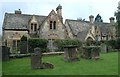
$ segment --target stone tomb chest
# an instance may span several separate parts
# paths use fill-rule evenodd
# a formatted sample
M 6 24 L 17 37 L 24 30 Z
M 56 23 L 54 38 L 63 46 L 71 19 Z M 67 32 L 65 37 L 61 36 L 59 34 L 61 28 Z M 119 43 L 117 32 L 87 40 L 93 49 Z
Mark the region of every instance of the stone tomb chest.
M 88 59 L 99 59 L 100 55 L 100 47 L 98 46 L 87 46 L 83 47 L 83 50 L 81 54 L 81 57 Z
M 77 50 L 75 49 L 79 46 L 73 45 L 66 45 L 68 46 L 64 46 L 64 60 L 67 61 L 75 61 L 79 60 L 79 59 L 77 55 Z

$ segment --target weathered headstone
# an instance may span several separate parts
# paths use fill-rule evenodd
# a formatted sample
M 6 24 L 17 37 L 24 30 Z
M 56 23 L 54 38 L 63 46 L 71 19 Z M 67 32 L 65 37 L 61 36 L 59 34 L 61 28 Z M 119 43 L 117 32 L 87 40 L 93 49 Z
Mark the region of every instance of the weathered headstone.
M 9 47 L 4 46 L 3 45 L 0 49 L 2 48 L 2 60 L 4 61 L 9 60 L 9 49 L 10 51 Z
M 98 59 L 100 58 L 100 54 L 98 50 L 91 52 L 92 58 L 93 59 L 97 60 Z
M 44 63 L 46 62 L 42 63 L 42 53 L 40 49 L 41 48 L 35 48 L 34 50 L 34 54 L 32 54 L 31 59 L 31 68 L 34 69 L 40 69 L 53 68 L 54 66 L 53 65 L 49 63 Z
M 35 48 L 34 50 L 34 54 L 32 54 L 31 59 L 31 65 L 32 69 L 41 68 L 42 68 L 42 54 L 40 48 Z
M 107 45 L 103 43 L 101 45 L 101 52 L 107 52 Z
M 64 49 L 64 60 L 67 61 L 75 61 L 79 60 L 78 56 L 77 55 L 77 51 L 76 50 L 77 46 L 65 46 Z

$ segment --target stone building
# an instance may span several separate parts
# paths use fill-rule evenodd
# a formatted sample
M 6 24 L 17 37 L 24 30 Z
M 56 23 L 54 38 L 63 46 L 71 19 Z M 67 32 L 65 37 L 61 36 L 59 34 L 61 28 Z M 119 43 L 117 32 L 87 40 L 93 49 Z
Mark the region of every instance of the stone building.
M 10 51 L 13 52 L 15 49 L 15 52 L 18 48 L 20 40 L 23 35 L 29 38 L 43 38 L 48 39 L 49 43 L 48 44 L 48 48 L 54 48 L 53 43 L 54 40 L 57 39 L 64 39 L 69 38 L 74 39 L 72 38 L 77 38 L 81 41 L 85 41 L 89 39 L 96 40 L 105 40 L 115 38 L 115 32 L 114 19 L 112 16 L 110 19 L 110 23 L 99 22 L 95 22 L 94 20 L 94 16 L 89 16 L 90 20 L 91 21 L 78 20 L 76 20 L 66 19 L 64 24 L 63 22 L 62 11 L 62 7 L 60 4 L 56 9 L 56 11 L 52 10 L 48 15 L 49 16 L 37 15 L 22 14 L 22 12 L 19 8 L 19 10 L 15 10 L 15 13 L 5 13 L 3 25 L 3 45 L 10 47 Z
M 76 38 L 80 40 L 80 41 L 93 40 L 97 41 L 106 40 L 115 39 L 116 37 L 116 31 L 115 26 L 114 17 L 108 18 L 110 19 L 110 23 L 99 22 L 99 19 L 95 21 L 94 18 L 93 14 L 92 16 L 91 14 L 89 17 L 90 20 L 89 21 L 79 20 L 66 19 L 65 21 L 65 25 L 68 32 L 68 37 L 72 39 L 72 38 Z

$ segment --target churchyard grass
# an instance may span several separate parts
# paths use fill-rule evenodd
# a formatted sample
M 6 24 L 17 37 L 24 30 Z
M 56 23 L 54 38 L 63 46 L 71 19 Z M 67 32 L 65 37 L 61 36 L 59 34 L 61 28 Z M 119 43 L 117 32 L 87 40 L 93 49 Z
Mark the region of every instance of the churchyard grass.
M 117 75 L 118 73 L 118 52 L 111 52 L 109 53 L 102 53 L 100 54 L 100 58 L 99 60 L 95 60 L 85 59 L 80 58 L 80 61 L 72 62 L 65 62 L 64 59 L 64 55 L 45 56 L 43 58 L 43 62 L 48 62 L 54 64 L 54 69 L 41 69 L 33 70 L 31 69 L 31 65 L 30 58 L 27 57 L 27 58 L 12 59 L 8 61 L 4 61 L 2 64 L 2 73 L 5 75 Z

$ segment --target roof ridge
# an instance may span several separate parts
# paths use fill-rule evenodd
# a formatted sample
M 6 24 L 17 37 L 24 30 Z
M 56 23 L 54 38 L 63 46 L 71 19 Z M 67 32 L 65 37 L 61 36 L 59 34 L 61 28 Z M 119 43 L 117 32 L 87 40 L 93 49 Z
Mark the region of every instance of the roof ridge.
M 68 21 L 72 21 L 81 22 L 90 23 L 90 21 L 86 21 L 80 20 L 68 19 L 65 20 Z
M 22 15 L 33 16 L 33 15 L 35 16 L 39 16 L 48 17 L 44 15 L 40 15 L 30 14 L 19 14 Z M 15 13 L 4 13 L 6 14 L 10 14 L 15 15 Z

